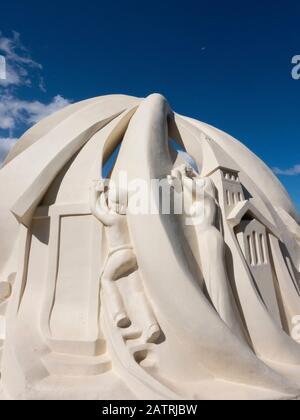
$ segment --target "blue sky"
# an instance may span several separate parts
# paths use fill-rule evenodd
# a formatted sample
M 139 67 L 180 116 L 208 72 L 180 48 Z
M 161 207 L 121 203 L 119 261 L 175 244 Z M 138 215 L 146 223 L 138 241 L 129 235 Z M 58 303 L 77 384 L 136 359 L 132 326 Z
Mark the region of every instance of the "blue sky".
M 16 139 L 29 125 L 71 101 L 112 93 L 121 93 L 143 97 L 156 91 L 164 94 L 177 112 L 202 120 L 228 132 L 246 144 L 272 168 L 278 168 L 284 175 L 279 175 L 300 210 L 300 138 L 299 113 L 300 81 L 292 78 L 292 57 L 300 54 L 300 2 L 291 0 L 281 1 L 188 1 L 117 1 L 112 2 L 96 1 L 18 1 L 12 0 L 1 6 L 0 23 L 1 39 L 12 39 L 11 49 L 2 54 L 15 51 L 15 56 L 10 55 L 11 65 L 19 77 L 6 86 L 0 84 L 0 136 L 3 150 L 9 148 L 8 138 Z M 20 36 L 12 35 L 15 30 Z

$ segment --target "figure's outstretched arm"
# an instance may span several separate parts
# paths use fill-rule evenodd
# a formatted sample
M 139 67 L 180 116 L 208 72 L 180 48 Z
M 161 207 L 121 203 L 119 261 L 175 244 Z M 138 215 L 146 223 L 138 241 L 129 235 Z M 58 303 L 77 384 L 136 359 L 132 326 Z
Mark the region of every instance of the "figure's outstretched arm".
M 114 223 L 115 217 L 110 211 L 106 202 L 104 191 L 99 190 L 95 184 L 91 188 L 90 195 L 90 199 L 91 211 L 94 216 L 106 226 L 110 226 Z

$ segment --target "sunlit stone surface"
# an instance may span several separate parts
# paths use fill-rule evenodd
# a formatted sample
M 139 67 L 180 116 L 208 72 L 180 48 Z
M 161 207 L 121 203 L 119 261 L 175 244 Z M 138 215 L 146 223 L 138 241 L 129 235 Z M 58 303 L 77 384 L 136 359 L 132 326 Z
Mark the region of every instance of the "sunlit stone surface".
M 1 399 L 251 399 L 291 399 L 300 394 L 300 298 L 300 236 L 299 217 L 288 195 L 274 174 L 252 153 L 234 138 L 211 126 L 176 114 L 161 95 L 155 94 L 145 99 L 117 95 L 95 98 L 72 105 L 40 122 L 26 133 L 11 151 L 0 173 L 0 313 Z M 184 212 L 179 214 L 161 214 L 159 201 L 153 191 L 152 179 L 166 182 L 173 198 L 178 191 L 187 197 Z M 151 196 L 152 211 L 135 214 L 128 209 L 134 192 L 121 183 L 125 173 L 129 183 L 143 181 L 145 195 L 140 206 Z M 199 187 L 200 195 L 188 194 Z M 103 176 L 110 178 L 110 184 L 100 180 Z

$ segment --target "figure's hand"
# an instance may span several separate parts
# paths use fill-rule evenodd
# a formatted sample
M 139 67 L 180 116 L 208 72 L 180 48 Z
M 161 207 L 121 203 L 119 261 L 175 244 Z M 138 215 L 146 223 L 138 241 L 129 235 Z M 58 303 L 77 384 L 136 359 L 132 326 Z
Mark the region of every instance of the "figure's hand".
M 187 177 L 192 178 L 193 178 L 197 177 L 197 173 L 196 172 L 193 168 L 192 166 L 188 165 L 187 165 L 185 169 L 185 173 Z
M 182 178 L 182 170 L 181 166 L 177 167 L 173 169 L 172 170 L 170 175 L 167 175 L 167 181 L 169 184 L 170 185 L 174 187 L 176 184 L 178 187 L 179 181 L 181 184 Z
M 180 180 L 181 180 L 182 176 L 182 172 L 181 167 L 178 167 L 176 168 L 171 171 L 171 175 L 172 177 L 177 179 Z
M 101 179 L 100 180 L 96 180 L 92 181 L 92 186 L 91 188 L 95 191 L 99 193 L 103 192 L 105 189 L 105 180 Z
M 167 175 L 167 181 L 169 185 L 174 186 L 174 181 L 175 177 L 171 175 Z
M 186 178 L 191 178 L 191 179 L 197 176 L 197 174 L 193 168 L 190 165 L 186 164 L 182 164 L 171 171 L 171 176 L 180 180 L 181 181 L 182 181 Z
M 96 186 L 96 190 L 101 193 L 105 191 L 105 181 L 103 180 L 98 180 L 98 182 Z
M 193 178 L 197 176 L 197 174 L 196 172 L 191 165 L 187 164 L 184 164 L 180 166 L 179 169 L 181 173 L 181 176 L 184 177 Z

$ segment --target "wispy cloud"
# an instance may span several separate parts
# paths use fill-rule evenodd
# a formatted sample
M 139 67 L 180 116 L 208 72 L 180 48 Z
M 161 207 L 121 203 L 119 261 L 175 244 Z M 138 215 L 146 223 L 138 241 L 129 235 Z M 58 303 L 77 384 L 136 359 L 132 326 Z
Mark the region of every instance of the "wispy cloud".
M 37 100 L 23 100 L 18 93 L 19 87 L 36 88 L 42 93 L 46 92 L 44 80 L 42 74 L 43 66 L 32 58 L 28 50 L 21 42 L 20 36 L 17 32 L 13 32 L 11 37 L 5 37 L 0 30 L 0 54 L 4 56 L 6 63 L 6 79 L 0 79 L 0 163 L 2 162 L 9 151 L 17 141 L 15 133 L 26 128 L 71 103 L 72 102 L 59 94 L 49 100 L 44 102 Z
M 300 164 L 298 164 L 292 167 L 293 168 L 284 169 L 276 168 L 278 167 L 273 168 L 274 173 L 278 175 L 292 176 L 296 176 L 300 174 Z
M 13 32 L 12 37 L 10 38 L 3 36 L 0 30 L 0 52 L 5 56 L 6 64 L 6 78 L 0 80 L 0 86 L 8 88 L 8 87 L 19 86 L 31 86 L 33 76 L 38 79 L 39 84 L 42 78 L 40 72 L 42 69 L 42 65 L 31 58 L 28 51 L 21 42 L 20 36 L 17 32 Z M 34 70 L 34 75 L 30 74 L 30 70 Z
M 1 138 L 0 136 L 0 166 L 1 168 L 1 163 L 14 145 L 16 144 L 17 140 L 16 138 Z
M 11 133 L 15 129 L 21 124 L 30 125 L 39 121 L 45 117 L 60 109 L 71 103 L 60 95 L 55 96 L 51 102 L 47 103 L 43 103 L 39 101 L 24 101 L 10 95 L 5 95 L 1 97 L 0 106 L 0 129 L 7 130 Z

